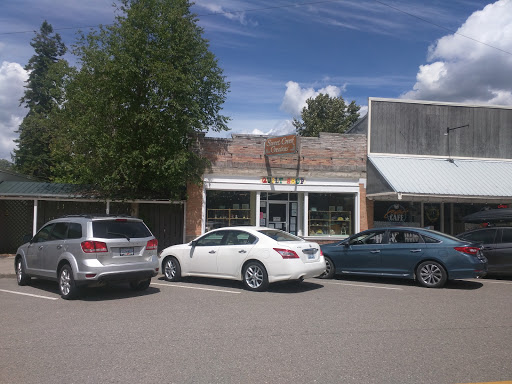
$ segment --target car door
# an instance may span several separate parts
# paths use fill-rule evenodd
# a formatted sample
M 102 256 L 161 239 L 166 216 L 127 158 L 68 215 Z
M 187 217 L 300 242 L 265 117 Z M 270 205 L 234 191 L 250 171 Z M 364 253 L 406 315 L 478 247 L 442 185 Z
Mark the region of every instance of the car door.
M 42 259 L 49 239 L 50 239 L 50 234 L 55 224 L 51 223 L 46 225 L 38 231 L 31 241 L 27 249 L 26 257 L 27 267 L 28 272 L 33 273 L 40 274 L 43 263 Z
M 230 230 L 225 238 L 225 242 L 219 247 L 217 258 L 217 263 L 218 273 L 220 276 L 231 277 L 236 277 L 240 276 L 243 262 L 245 261 L 257 242 L 257 238 L 249 233 L 244 231 L 236 230 Z
M 40 257 L 41 263 L 41 273 L 43 276 L 52 277 L 56 276 L 57 265 L 60 256 L 65 250 L 65 242 L 67 237 L 68 223 L 64 222 L 57 222 L 52 228 Z
M 512 228 L 501 228 L 499 231 L 498 240 L 496 243 L 492 263 L 489 260 L 489 272 L 494 272 L 502 274 L 512 275 Z
M 397 229 L 399 230 L 389 230 L 387 236 L 387 243 L 382 247 L 381 254 L 381 265 L 380 269 L 383 275 L 408 276 L 414 274 L 414 268 L 421 256 L 425 252 L 424 241 L 420 235 L 413 231 Z
M 209 276 L 217 275 L 217 256 L 224 238 L 227 234 L 227 230 L 223 230 L 219 231 L 211 231 L 192 243 L 192 247 L 187 264 L 189 273 L 199 275 L 211 275 Z
M 385 230 L 369 230 L 356 235 L 350 238 L 342 245 L 334 251 L 335 264 L 337 265 L 337 270 L 346 273 L 375 274 L 379 272 L 381 253 L 384 238 Z

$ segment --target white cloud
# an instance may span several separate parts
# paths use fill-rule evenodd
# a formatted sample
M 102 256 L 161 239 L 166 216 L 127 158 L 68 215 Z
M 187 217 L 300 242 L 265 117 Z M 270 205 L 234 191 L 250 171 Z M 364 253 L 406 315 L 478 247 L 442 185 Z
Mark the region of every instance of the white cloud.
M 11 160 L 11 153 L 15 146 L 14 139 L 18 137 L 15 132 L 18 128 L 26 112 L 25 108 L 19 106 L 19 101 L 24 92 L 24 85 L 28 75 L 21 65 L 11 62 L 3 61 L 0 67 L 0 158 Z
M 481 104 L 512 105 L 512 78 L 510 74 L 512 70 L 512 0 L 500 0 L 472 14 L 458 30 L 456 34 L 445 36 L 437 41 L 429 50 L 428 59 L 431 63 L 420 66 L 413 89 L 402 95 L 403 98 L 414 99 L 463 102 Z
M 332 97 L 337 97 L 342 93 L 342 88 L 336 86 L 330 85 L 327 86 L 318 90 L 314 90 L 313 88 L 301 88 L 299 84 L 290 80 L 286 85 L 287 87 L 281 106 L 281 109 L 295 117 L 299 117 L 303 108 L 307 105 L 306 101 L 310 98 L 314 98 L 321 93 L 323 94 L 327 94 Z

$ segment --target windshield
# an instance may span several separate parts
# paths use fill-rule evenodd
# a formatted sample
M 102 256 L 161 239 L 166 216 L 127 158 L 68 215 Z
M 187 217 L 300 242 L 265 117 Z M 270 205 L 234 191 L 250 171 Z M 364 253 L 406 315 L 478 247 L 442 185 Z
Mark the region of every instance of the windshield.
M 92 225 L 93 227 L 93 236 L 97 238 L 104 238 L 108 239 L 121 238 L 129 239 L 136 238 L 143 238 L 152 236 L 150 232 L 143 222 L 137 221 L 127 221 L 105 220 L 93 221 Z
M 302 241 L 304 240 L 299 237 L 295 236 L 288 233 L 280 230 L 270 229 L 262 229 L 257 231 L 275 240 L 280 242 L 285 241 Z

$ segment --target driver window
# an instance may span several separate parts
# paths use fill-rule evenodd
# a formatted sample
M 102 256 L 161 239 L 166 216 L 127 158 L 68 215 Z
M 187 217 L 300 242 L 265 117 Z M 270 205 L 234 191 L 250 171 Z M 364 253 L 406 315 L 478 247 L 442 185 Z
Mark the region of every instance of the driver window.
M 209 233 L 202 237 L 196 242 L 196 246 L 220 246 L 222 242 L 222 240 L 226 233 L 226 231 L 216 231 L 218 232 L 213 232 Z
M 50 238 L 50 233 L 55 225 L 56 224 L 52 223 L 44 227 L 34 236 L 33 241 L 35 243 L 45 242 L 49 240 Z
M 350 239 L 349 244 L 350 245 L 376 244 L 382 244 L 383 240 L 383 231 L 370 231 L 372 232 L 367 232 L 360 234 L 360 235 Z

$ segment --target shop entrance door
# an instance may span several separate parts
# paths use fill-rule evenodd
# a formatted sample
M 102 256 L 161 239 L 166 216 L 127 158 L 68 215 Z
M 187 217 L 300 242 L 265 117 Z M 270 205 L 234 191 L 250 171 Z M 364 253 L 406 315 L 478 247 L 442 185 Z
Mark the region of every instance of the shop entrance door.
M 288 231 L 288 201 L 278 202 L 272 202 L 268 201 L 268 227 L 273 228 L 280 229 L 284 231 Z

